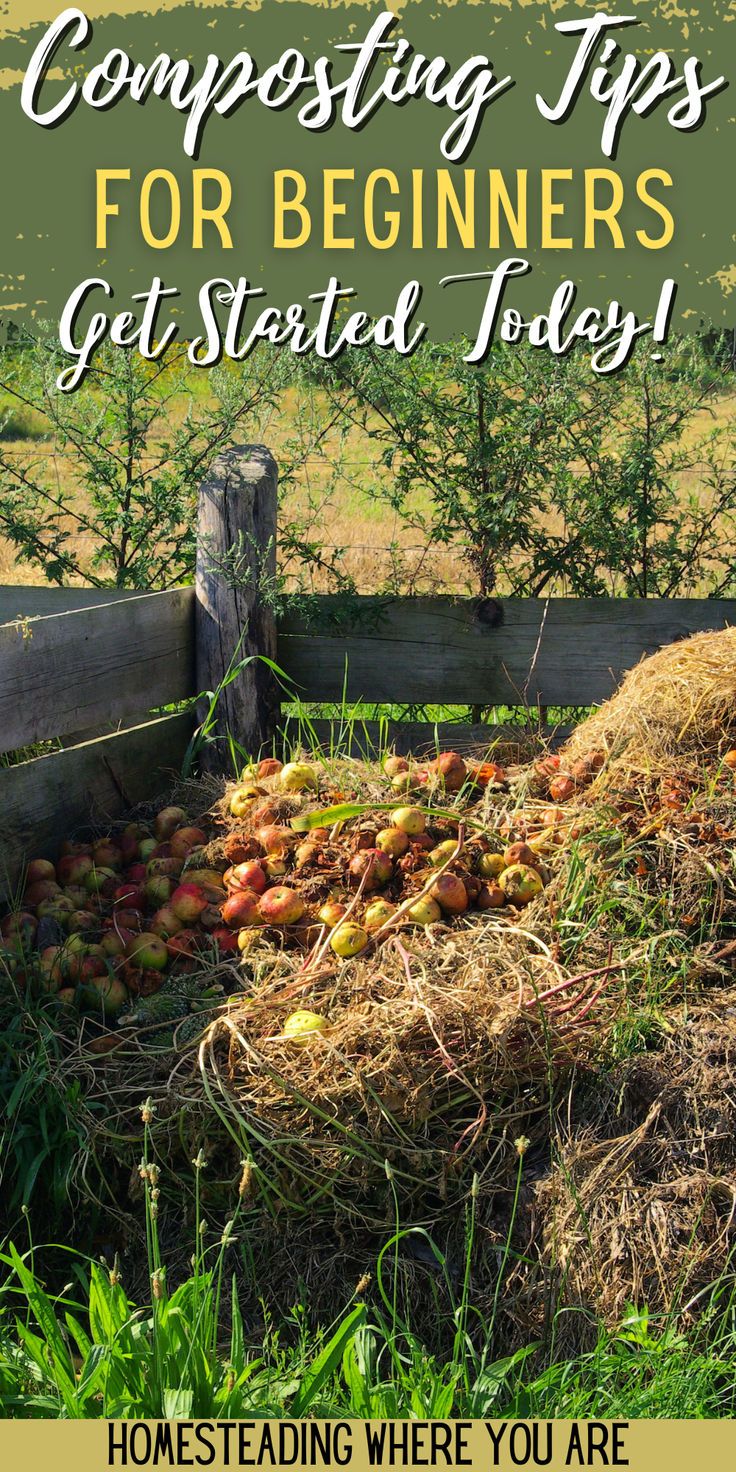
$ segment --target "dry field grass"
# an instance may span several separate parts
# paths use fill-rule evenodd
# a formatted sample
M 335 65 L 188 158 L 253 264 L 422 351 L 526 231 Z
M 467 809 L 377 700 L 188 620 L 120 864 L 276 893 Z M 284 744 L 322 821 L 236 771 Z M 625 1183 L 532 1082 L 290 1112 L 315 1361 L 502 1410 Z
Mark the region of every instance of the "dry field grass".
M 405 592 L 471 592 L 473 584 L 460 545 L 428 546 L 418 526 L 407 525 L 379 491 L 389 472 L 376 464 L 376 450 L 368 437 L 355 427 L 346 436 L 335 429 L 326 434 L 317 453 L 307 453 L 300 462 L 294 486 L 290 487 L 281 501 L 283 522 L 299 525 L 304 541 L 319 544 L 330 558 L 334 554 L 339 568 L 354 579 L 359 591 L 366 593 L 391 585 Z M 74 461 L 50 439 L 36 436 L 5 441 L 3 454 L 36 467 L 43 478 L 65 493 L 75 488 Z M 295 389 L 282 396 L 278 409 L 267 411 L 259 423 L 245 425 L 243 439 L 267 443 L 278 461 L 294 451 L 299 404 Z M 736 391 L 695 415 L 687 431 L 686 444 L 715 428 L 733 426 L 736 420 Z M 14 547 L 0 536 L 0 585 L 31 585 L 44 582 L 38 569 L 18 560 Z M 327 574 L 306 564 L 287 561 L 282 567 L 288 578 L 319 592 L 328 586 Z M 710 493 L 697 467 L 681 475 L 683 499 L 694 493 L 705 499 Z M 93 551 L 94 537 L 75 532 L 75 540 L 83 555 Z M 203 401 L 208 389 L 203 378 L 193 385 L 196 398 Z M 416 502 L 418 513 L 431 511 L 430 500 Z M 85 491 L 76 485 L 77 505 L 85 507 Z M 187 401 L 183 398 L 173 419 L 184 416 Z M 550 531 L 561 530 L 551 522 Z M 339 460 L 340 474 L 334 474 Z

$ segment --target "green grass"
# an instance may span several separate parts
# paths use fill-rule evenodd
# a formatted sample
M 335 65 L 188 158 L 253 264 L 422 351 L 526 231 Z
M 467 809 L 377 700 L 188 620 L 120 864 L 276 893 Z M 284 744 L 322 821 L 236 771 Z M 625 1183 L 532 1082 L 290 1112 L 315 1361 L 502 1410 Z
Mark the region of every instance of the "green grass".
M 631 1309 L 615 1334 L 600 1330 L 593 1348 L 574 1360 L 543 1363 L 535 1343 L 502 1360 L 490 1357 L 488 1334 L 467 1332 L 475 1314 L 467 1296 L 455 1309 L 456 1333 L 453 1353 L 443 1361 L 426 1350 L 420 1334 L 395 1316 L 390 1282 L 384 1283 L 377 1263 L 381 1305 L 368 1307 L 357 1295 L 332 1325 L 315 1328 L 303 1300 L 277 1325 L 264 1307 L 265 1328 L 256 1347 L 249 1343 L 233 1261 L 239 1249 L 237 1212 L 228 1233 L 209 1251 L 197 1233 L 192 1273 L 176 1285 L 169 1285 L 152 1222 L 149 1226 L 150 1294 L 140 1303 L 129 1300 L 117 1269 L 68 1253 L 69 1282 L 51 1295 L 43 1286 L 38 1248 L 21 1253 L 12 1245 L 0 1258 L 8 1274 L 0 1301 L 0 1409 L 5 1417 L 216 1419 L 243 1417 L 468 1418 L 710 1418 L 736 1415 L 736 1344 L 732 1302 L 720 1303 L 724 1288 L 716 1284 L 710 1300 L 716 1329 L 708 1343 L 653 1322 L 646 1310 Z M 146 1183 L 150 1215 L 155 1178 L 155 1169 Z

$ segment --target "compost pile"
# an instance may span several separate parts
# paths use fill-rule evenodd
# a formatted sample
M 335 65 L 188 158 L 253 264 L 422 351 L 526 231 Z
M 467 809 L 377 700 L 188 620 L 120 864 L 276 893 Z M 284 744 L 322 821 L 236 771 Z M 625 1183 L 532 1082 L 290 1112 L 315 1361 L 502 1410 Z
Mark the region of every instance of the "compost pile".
M 494 750 L 475 760 L 450 752 L 416 762 L 390 755 L 380 767 L 348 759 L 261 760 L 226 788 L 190 783 L 158 814 L 146 814 L 92 843 L 69 843 L 56 863 L 32 861 L 22 902 L 3 922 L 4 965 L 15 989 L 42 993 L 69 1040 L 67 1074 L 82 1079 L 97 1148 L 133 1170 L 140 1151 L 140 1101 L 150 1092 L 159 1157 L 181 1170 L 203 1144 L 224 1199 L 236 1189 L 268 1231 L 351 1234 L 381 1230 L 396 1219 L 454 1232 L 470 1198 L 490 1252 L 477 1270 L 494 1298 L 498 1253 L 510 1233 L 520 1260 L 509 1286 L 519 1341 L 539 1330 L 538 1314 L 555 1281 L 565 1303 L 613 1318 L 639 1296 L 667 1307 L 677 1284 L 694 1297 L 729 1258 L 736 1184 L 731 1146 L 716 1149 L 708 1136 L 734 1137 L 728 1075 L 732 1009 L 708 1002 L 694 1020 L 685 1005 L 692 996 L 725 996 L 736 949 L 736 633 L 697 636 L 644 661 L 562 749 L 521 764 Z M 643 1004 L 651 1009 L 649 1041 L 613 1069 L 617 1036 Z M 526 1182 L 510 1220 L 521 1158 Z M 307 1278 L 311 1260 L 287 1249 Z

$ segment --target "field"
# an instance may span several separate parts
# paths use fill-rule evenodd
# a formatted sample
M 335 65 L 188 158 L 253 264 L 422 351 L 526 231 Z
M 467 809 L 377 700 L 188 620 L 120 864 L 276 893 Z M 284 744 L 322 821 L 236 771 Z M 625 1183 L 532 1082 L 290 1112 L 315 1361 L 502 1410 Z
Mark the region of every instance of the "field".
M 12 1417 L 603 1417 L 736 1415 L 734 972 L 736 937 L 736 649 L 731 629 L 672 646 L 631 673 L 620 692 L 551 752 L 530 722 L 481 754 L 367 763 L 310 744 L 310 710 L 302 715 L 296 774 L 270 757 L 229 781 L 188 777 L 168 796 L 175 809 L 146 808 L 35 868 L 14 900 L 0 939 L 0 1277 L 0 1408 Z M 301 383 L 259 403 L 227 432 L 267 443 L 284 467 L 279 597 L 310 589 L 478 592 L 467 527 L 441 540 L 432 490 L 412 482 L 401 506 L 390 501 L 400 462 L 377 453 L 378 418 L 334 420 L 330 397 Z M 733 502 L 727 486 L 734 394 L 723 386 L 692 412 L 667 464 L 667 517 L 651 531 L 656 475 L 631 564 L 683 593 L 732 593 Z M 99 575 L 93 523 L 117 536 L 106 476 L 122 441 L 101 412 L 99 446 L 58 441 L 35 411 L 8 404 L 0 448 L 6 477 L 12 457 L 61 501 L 54 555 L 70 550 L 78 581 Z M 599 590 L 621 592 L 614 545 L 595 539 L 626 516 L 602 494 L 621 470 L 607 438 L 593 480 L 601 499 L 588 556 Z M 142 489 L 187 423 L 184 396 L 152 420 L 131 486 Z M 561 514 L 543 528 L 556 545 L 571 540 L 569 513 L 582 459 L 559 481 Z M 17 562 L 9 543 L 0 544 L 0 583 L 40 582 L 39 563 Z M 220 411 L 201 378 L 188 394 L 213 426 Z M 521 535 L 504 565 L 505 592 L 529 554 Z M 180 517 L 190 503 L 169 480 L 153 492 Z M 580 591 L 551 565 L 542 591 Z M 167 565 L 165 544 L 134 572 Z M 464 472 L 451 454 L 442 465 L 462 485 Z M 710 430 L 723 430 L 717 449 L 700 448 Z M 677 541 L 696 538 L 680 568 Z M 341 709 L 345 731 L 361 715 Z

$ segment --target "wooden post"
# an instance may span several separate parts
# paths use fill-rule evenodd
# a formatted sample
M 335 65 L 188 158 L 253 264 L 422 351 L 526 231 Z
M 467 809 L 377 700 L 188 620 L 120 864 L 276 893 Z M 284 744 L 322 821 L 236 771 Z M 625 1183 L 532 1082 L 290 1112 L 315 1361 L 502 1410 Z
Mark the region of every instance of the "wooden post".
M 196 566 L 196 692 L 215 691 L 232 667 L 252 654 L 276 659 L 276 626 L 273 604 L 276 572 L 277 466 L 268 449 L 262 446 L 232 446 L 218 457 L 199 491 Z M 215 741 L 207 742 L 200 752 L 200 766 L 209 771 L 234 773 L 227 740 L 229 733 L 244 751 L 254 756 L 273 735 L 279 708 L 278 686 L 268 666 L 256 657 L 220 694 L 216 716 Z M 199 719 L 206 713 L 207 702 L 201 701 Z

